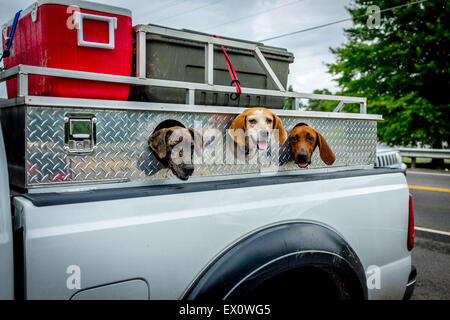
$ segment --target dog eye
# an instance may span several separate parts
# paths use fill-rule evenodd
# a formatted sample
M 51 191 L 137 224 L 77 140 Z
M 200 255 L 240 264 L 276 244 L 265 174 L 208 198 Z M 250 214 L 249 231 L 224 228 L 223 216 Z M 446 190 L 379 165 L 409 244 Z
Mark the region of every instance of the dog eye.
M 254 119 L 250 119 L 249 122 L 251 124 L 256 124 L 257 121 Z
M 308 141 L 313 142 L 314 141 L 314 137 L 310 136 L 309 134 L 307 137 L 307 138 Z
M 267 119 L 266 122 L 268 123 L 272 123 L 273 120 L 271 119 Z
M 179 152 L 179 157 L 183 157 L 183 152 L 181 149 Z
M 293 142 L 297 142 L 298 138 L 295 136 L 291 138 Z
M 183 136 L 180 136 L 179 138 L 179 142 L 182 142 L 183 140 Z

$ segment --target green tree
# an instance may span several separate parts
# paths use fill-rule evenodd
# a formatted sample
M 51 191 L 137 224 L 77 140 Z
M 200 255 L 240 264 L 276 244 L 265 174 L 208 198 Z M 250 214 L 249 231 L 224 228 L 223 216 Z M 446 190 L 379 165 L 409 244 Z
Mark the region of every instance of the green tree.
M 335 75 L 342 95 L 364 96 L 368 98 L 368 112 L 382 114 L 385 120 L 378 124 L 378 139 L 391 145 L 414 145 L 418 142 L 431 145 L 436 148 L 441 148 L 444 141 L 450 142 L 450 96 L 448 92 L 450 81 L 450 2 L 446 0 L 432 0 L 391 10 L 381 12 L 380 26 L 373 28 L 368 26 L 367 8 L 371 5 L 378 5 L 381 10 L 401 5 L 409 1 L 401 0 L 355 0 L 348 9 L 353 18 L 354 25 L 345 31 L 347 42 L 338 48 L 329 48 L 336 58 L 336 62 L 327 65 L 331 74 Z M 324 108 L 323 103 L 312 107 Z

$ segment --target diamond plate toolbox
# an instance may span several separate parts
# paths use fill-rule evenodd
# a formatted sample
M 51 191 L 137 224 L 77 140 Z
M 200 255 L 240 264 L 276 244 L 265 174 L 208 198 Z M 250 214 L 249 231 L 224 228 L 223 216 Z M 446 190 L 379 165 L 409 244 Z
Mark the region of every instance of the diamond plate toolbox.
M 236 108 L 221 108 L 219 113 L 217 109 L 201 106 L 202 110 L 185 112 L 182 104 L 177 110 L 149 109 L 93 108 L 82 107 L 36 106 L 26 104 L 0 109 L 3 129 L 12 184 L 25 189 L 46 186 L 55 186 L 86 183 L 91 184 L 121 182 L 151 182 L 155 184 L 180 181 L 157 160 L 148 145 L 148 139 L 160 123 L 167 120 L 175 120 L 187 127 L 203 128 L 214 127 L 224 134 L 237 114 Z M 306 123 L 323 134 L 337 158 L 333 166 L 327 166 L 320 160 L 318 147 L 314 152 L 311 165 L 306 169 L 300 169 L 290 158 L 288 140 L 279 150 L 279 166 L 269 166 L 265 163 L 229 164 L 225 161 L 216 161 L 225 157 L 210 159 L 204 153 L 202 163 L 195 163 L 195 170 L 191 179 L 198 177 L 217 177 L 226 176 L 237 177 L 243 174 L 258 174 L 269 171 L 296 173 L 303 173 L 322 168 L 347 168 L 372 165 L 376 162 L 377 120 L 369 117 L 352 118 L 325 116 L 302 116 L 302 111 L 275 111 L 280 117 L 287 132 L 300 122 Z M 86 121 L 73 124 L 80 128 L 76 134 L 86 139 L 82 148 L 87 148 L 89 152 L 81 153 L 72 152 L 70 141 L 67 123 L 73 115 L 91 120 L 96 125 L 84 132 Z M 94 136 L 89 140 L 89 132 Z

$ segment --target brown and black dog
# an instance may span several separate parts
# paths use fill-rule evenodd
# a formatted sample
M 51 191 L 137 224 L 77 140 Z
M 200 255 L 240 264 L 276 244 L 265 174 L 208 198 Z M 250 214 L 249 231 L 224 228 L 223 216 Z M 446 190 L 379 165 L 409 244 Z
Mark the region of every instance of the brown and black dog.
M 323 162 L 328 165 L 332 165 L 337 158 L 322 135 L 316 130 L 304 123 L 298 123 L 292 130 L 289 135 L 289 142 L 291 149 L 291 154 L 293 157 L 296 164 L 301 168 L 306 168 L 311 162 L 311 157 L 316 147 L 318 146 L 320 150 L 320 156 Z
M 156 157 L 161 163 L 169 168 L 175 176 L 182 180 L 187 180 L 194 173 L 194 167 L 192 159 L 194 152 L 200 153 L 202 146 L 201 147 L 202 139 L 194 139 L 195 130 L 192 128 L 186 128 L 178 126 L 174 126 L 172 127 L 159 129 L 153 133 L 149 139 L 149 145 Z
M 248 149 L 261 150 L 265 150 L 269 148 L 272 130 L 278 130 L 276 135 L 273 136 L 279 143 L 281 145 L 287 140 L 287 133 L 283 126 L 281 119 L 277 115 L 265 108 L 259 107 L 255 107 L 247 109 L 236 117 L 229 128 L 228 133 L 233 139 L 236 144 L 245 149 L 246 156 L 252 157 L 254 154 L 249 154 L 250 150 Z M 249 147 L 250 143 L 257 148 L 253 148 Z

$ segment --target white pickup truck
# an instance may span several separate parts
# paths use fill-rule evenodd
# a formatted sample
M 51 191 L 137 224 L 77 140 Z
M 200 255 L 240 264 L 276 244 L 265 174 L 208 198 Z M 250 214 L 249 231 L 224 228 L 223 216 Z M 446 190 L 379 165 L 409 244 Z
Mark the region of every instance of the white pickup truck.
M 6 299 L 115 299 L 222 299 L 252 295 L 278 298 L 284 294 L 296 292 L 299 297 L 371 299 L 400 299 L 411 295 L 415 281 L 415 271 L 412 267 L 408 240 L 411 235 L 411 205 L 405 175 L 400 169 L 370 168 L 328 170 L 310 169 L 308 173 L 279 173 L 275 175 L 259 174 L 222 177 L 218 179 L 194 179 L 186 183 L 168 182 L 163 184 L 123 185 L 93 184 L 10 191 L 4 142 L 15 148 L 13 140 L 24 132 L 5 132 L 0 137 L 0 297 Z M 10 176 L 14 180 L 14 165 L 9 164 Z
M 278 80 L 264 57 L 272 48 L 262 54 L 258 44 L 151 26 L 136 26 L 137 57 L 136 77 L 132 77 L 23 65 L 13 66 L 0 73 L 0 82 L 17 79 L 17 97 L 0 101 L 0 299 L 158 299 L 219 300 L 249 297 L 266 299 L 295 298 L 338 299 L 409 299 L 414 288 L 416 273 L 411 261 L 414 233 L 412 205 L 404 172 L 393 167 L 376 167 L 376 124 L 382 116 L 366 114 L 366 99 L 308 94 L 269 89 L 242 88 L 242 96 L 292 98 L 296 107 L 301 98 L 341 101 L 338 110 L 329 113 L 274 109 L 288 132 L 298 123 L 307 123 L 322 132 L 336 155 L 336 162 L 331 166 L 324 166 L 315 151 L 311 166 L 301 170 L 287 157 L 278 170 L 264 170 L 258 165 L 244 166 L 209 163 L 198 164 L 189 181 L 180 181 L 158 162 L 148 145 L 148 137 L 163 123 L 193 127 L 197 124 L 225 129 L 243 108 L 196 104 L 197 94 L 204 92 L 234 93 L 235 87 L 208 83 L 156 79 L 145 76 L 145 45 L 140 45 L 148 32 L 154 39 L 163 36 L 200 43 L 207 59 L 200 59 L 207 75 L 213 75 L 212 53 L 221 54 L 220 45 L 253 51 L 270 79 Z M 27 82 L 37 76 L 118 83 L 136 86 L 185 90 L 186 103 L 68 98 L 32 95 Z M 339 112 L 346 103 L 359 103 L 362 111 L 357 114 Z M 287 143 L 280 151 L 290 154 Z

